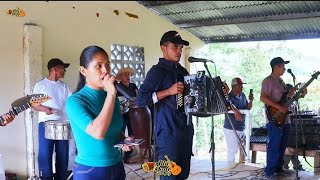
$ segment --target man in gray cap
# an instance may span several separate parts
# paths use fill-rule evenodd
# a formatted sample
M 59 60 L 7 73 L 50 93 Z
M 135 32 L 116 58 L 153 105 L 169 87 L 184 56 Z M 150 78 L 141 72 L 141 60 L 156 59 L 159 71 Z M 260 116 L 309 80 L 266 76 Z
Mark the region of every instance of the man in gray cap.
M 44 94 L 49 96 L 53 99 L 51 99 L 34 108 L 37 111 L 39 111 L 38 120 L 38 131 L 39 149 L 38 153 L 39 175 L 42 180 L 63 179 L 67 179 L 67 175 L 69 147 L 69 140 L 63 140 L 45 139 L 45 125 L 46 121 L 55 122 L 63 121 L 68 120 L 65 110 L 65 104 L 67 99 L 72 93 L 71 89 L 66 83 L 59 80 L 64 77 L 66 71 L 65 69 L 71 64 L 65 63 L 58 58 L 54 58 L 49 61 L 47 65 L 49 75 L 35 84 L 33 91 L 34 94 Z M 53 175 L 52 164 L 52 157 L 54 148 L 56 155 L 56 160 L 55 164 L 56 173 L 57 174 Z
M 289 116 L 287 115 L 288 109 L 284 104 L 283 99 L 287 99 L 294 95 L 296 88 L 292 88 L 291 90 L 287 90 L 286 85 L 281 77 L 284 73 L 286 69 L 284 64 L 287 64 L 291 61 L 285 61 L 280 57 L 276 57 L 271 60 L 270 65 L 272 70 L 271 74 L 262 81 L 260 100 L 265 104 L 266 112 L 266 126 L 268 130 L 268 137 L 269 141 L 267 143 L 267 164 L 265 170 L 265 172 L 267 179 L 276 179 L 274 175 L 286 175 L 282 168 L 283 166 L 283 158 L 286 147 L 288 142 L 289 130 Z M 271 107 L 276 109 L 281 113 L 285 115 L 284 124 L 278 128 L 279 124 L 271 120 L 272 117 L 268 111 Z M 303 98 L 307 92 L 306 88 L 301 95 Z

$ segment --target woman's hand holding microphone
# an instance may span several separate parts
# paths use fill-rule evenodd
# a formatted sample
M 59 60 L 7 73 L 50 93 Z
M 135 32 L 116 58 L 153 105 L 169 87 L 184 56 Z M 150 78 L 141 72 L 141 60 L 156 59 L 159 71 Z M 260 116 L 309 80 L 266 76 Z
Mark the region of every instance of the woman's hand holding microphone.
M 104 91 L 105 91 L 109 94 L 107 95 L 113 95 L 115 97 L 117 92 L 115 86 L 114 87 L 115 77 L 109 74 L 106 74 L 102 81 L 102 83 Z

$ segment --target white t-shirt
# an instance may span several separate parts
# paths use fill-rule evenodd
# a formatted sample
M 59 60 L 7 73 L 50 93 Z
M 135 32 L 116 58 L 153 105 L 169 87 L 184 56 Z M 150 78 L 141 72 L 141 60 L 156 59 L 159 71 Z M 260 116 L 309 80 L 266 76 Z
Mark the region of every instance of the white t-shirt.
M 65 83 L 59 80 L 57 81 L 52 81 L 46 78 L 44 78 L 36 83 L 33 89 L 33 94 L 42 94 L 50 96 L 52 99 L 49 100 L 41 104 L 44 106 L 49 107 L 52 109 L 53 113 L 54 114 L 48 115 L 44 112 L 39 112 L 38 121 L 39 123 L 42 122 L 50 120 L 68 120 L 66 113 L 66 106 L 65 108 L 67 98 L 72 94 L 72 92 L 69 86 Z

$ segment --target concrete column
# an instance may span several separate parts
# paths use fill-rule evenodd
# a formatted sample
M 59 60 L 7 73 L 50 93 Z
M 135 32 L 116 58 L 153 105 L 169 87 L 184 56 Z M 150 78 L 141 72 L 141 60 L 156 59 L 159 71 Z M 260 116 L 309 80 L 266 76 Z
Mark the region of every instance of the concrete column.
M 42 28 L 34 24 L 25 24 L 23 28 L 23 46 L 24 72 L 24 95 L 28 95 L 32 94 L 32 89 L 35 83 L 42 78 L 42 54 L 43 50 L 42 43 Z M 25 111 L 25 121 L 27 148 L 26 146 L 27 152 L 27 165 L 28 163 L 27 170 L 29 179 L 34 179 L 38 173 L 37 162 L 38 132 L 37 114 L 33 114 L 32 108 Z

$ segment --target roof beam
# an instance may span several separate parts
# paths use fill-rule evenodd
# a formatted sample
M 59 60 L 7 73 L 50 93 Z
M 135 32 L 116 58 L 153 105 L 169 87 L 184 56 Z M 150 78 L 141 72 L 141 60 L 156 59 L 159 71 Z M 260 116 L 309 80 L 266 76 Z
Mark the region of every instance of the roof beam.
M 136 1 L 139 3 L 149 8 L 156 8 L 162 6 L 170 5 L 174 4 L 185 3 L 184 1 Z
M 299 19 L 316 18 L 320 17 L 320 12 L 309 12 L 307 13 L 285 14 L 281 15 L 262 16 L 260 17 L 251 17 L 245 18 L 245 17 L 230 19 L 220 19 L 204 21 L 195 21 L 189 22 L 175 23 L 175 25 L 181 28 L 192 28 L 206 26 L 226 25 L 230 25 L 248 23 L 252 23 L 263 22 L 272 21 L 291 20 Z
M 258 41 L 270 41 L 283 40 L 287 40 L 306 39 L 311 39 L 320 38 L 320 34 L 302 34 L 298 35 L 286 35 L 280 36 L 282 35 L 276 36 L 269 37 L 271 36 L 265 37 L 252 37 L 244 38 L 240 37 L 236 38 L 229 38 L 218 39 L 201 37 L 200 39 L 204 41 L 206 43 L 224 43 L 235 42 L 239 42 Z

